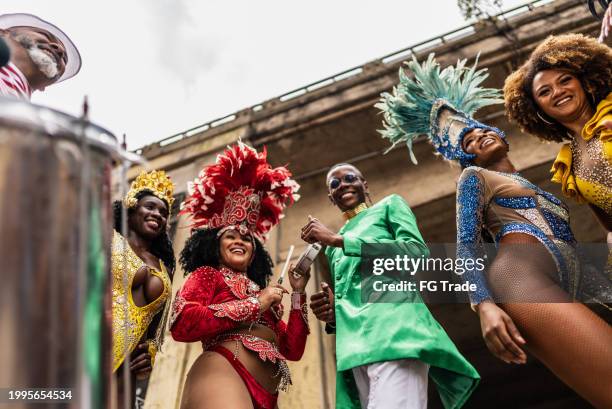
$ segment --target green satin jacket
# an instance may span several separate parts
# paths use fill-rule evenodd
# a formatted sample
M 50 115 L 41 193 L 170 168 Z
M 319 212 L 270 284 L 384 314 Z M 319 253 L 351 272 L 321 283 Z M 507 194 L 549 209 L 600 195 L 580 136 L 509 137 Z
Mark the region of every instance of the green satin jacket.
M 478 384 L 480 376 L 468 361 L 462 356 L 441 326 L 433 317 L 424 303 L 362 303 L 361 298 L 361 280 L 359 272 L 361 257 L 361 244 L 366 243 L 386 243 L 395 247 L 396 255 L 410 252 L 412 256 L 429 255 L 428 250 L 417 227 L 416 218 L 405 201 L 399 195 L 391 195 L 350 219 L 338 232 L 343 236 L 344 248 L 327 247 L 326 252 L 335 286 L 336 345 L 337 367 L 336 408 L 360 408 L 358 396 L 351 369 L 358 366 L 377 362 L 410 358 L 417 359 L 430 365 L 429 375 L 435 384 L 446 409 L 460 408 L 467 400 Z

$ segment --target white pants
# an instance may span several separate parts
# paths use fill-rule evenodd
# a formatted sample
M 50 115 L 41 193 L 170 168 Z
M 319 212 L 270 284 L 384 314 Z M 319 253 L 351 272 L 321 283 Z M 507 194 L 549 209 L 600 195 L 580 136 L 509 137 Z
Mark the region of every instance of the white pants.
M 427 409 L 428 370 L 430 365 L 414 359 L 398 360 L 374 363 L 357 367 L 352 369 L 358 390 L 362 409 Z

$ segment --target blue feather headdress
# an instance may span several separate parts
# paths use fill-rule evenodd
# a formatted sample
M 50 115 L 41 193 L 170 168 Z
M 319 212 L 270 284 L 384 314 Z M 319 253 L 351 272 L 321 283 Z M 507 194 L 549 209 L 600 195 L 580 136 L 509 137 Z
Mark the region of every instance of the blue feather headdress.
M 439 63 L 434 59 L 434 54 L 430 54 L 427 60 L 421 66 L 413 55 L 412 61 L 406 63 L 409 69 L 415 75 L 413 80 L 401 68 L 399 72 L 399 84 L 394 88 L 392 93 L 382 93 L 380 102 L 376 105 L 384 114 L 384 130 L 379 131 L 383 137 L 391 141 L 392 145 L 389 150 L 399 143 L 406 143 L 413 163 L 417 163 L 412 148 L 413 141 L 420 135 L 426 134 L 436 150 L 448 160 L 459 161 L 462 167 L 472 166 L 475 155 L 467 153 L 461 147 L 463 136 L 471 130 L 478 128 L 495 131 L 505 142 L 505 134 L 500 130 L 478 122 L 471 117 L 477 110 L 485 106 L 503 102 L 497 89 L 478 87 L 488 76 L 485 69 L 476 70 L 476 62 L 472 68 L 465 67 L 466 60 L 459 60 L 456 66 L 450 66 L 441 71 Z

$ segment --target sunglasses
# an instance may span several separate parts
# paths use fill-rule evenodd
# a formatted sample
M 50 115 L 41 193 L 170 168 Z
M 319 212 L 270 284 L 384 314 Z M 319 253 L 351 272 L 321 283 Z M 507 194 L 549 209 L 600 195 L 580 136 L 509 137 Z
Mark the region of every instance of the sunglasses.
M 360 179 L 356 174 L 352 173 L 348 173 L 341 178 L 337 178 L 335 177 L 330 179 L 329 184 L 329 188 L 333 190 L 337 189 L 340 185 L 342 181 L 343 181 L 348 184 L 352 184 L 356 181 Z

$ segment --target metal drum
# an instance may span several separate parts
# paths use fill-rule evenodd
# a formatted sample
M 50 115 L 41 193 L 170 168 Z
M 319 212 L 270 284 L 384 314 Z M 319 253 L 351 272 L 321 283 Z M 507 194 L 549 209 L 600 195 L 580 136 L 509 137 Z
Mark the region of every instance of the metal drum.
M 71 398 L 59 403 L 46 403 L 45 408 L 101 408 L 107 405 L 107 393 L 110 370 L 110 304 L 108 286 L 112 220 L 110 206 L 111 172 L 113 159 L 120 151 L 116 138 L 104 129 L 81 119 L 53 110 L 22 101 L 0 98 L 0 300 L 0 388 L 6 396 L 6 388 L 17 391 L 35 388 L 60 388 L 71 391 Z M 11 408 L 35 408 L 41 406 L 17 400 L 8 403 Z M 3 395 L 0 407 L 4 407 L 7 398 Z

